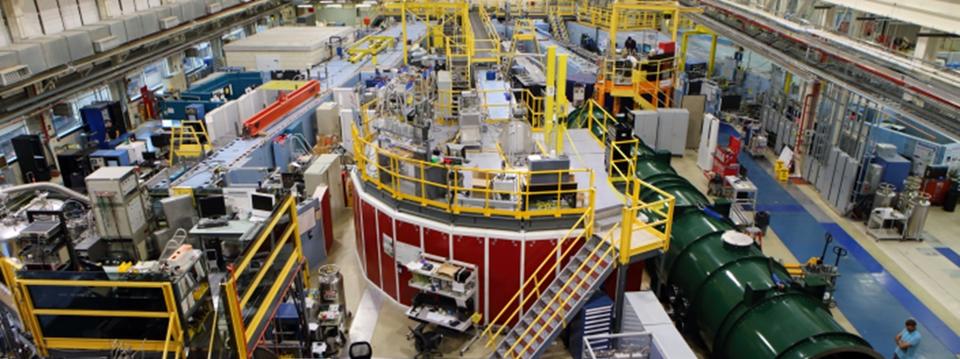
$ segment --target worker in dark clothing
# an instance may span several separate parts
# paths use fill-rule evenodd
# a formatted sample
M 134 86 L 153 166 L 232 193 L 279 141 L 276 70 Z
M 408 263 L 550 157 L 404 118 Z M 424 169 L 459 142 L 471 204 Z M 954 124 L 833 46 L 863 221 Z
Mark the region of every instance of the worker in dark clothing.
M 624 47 L 627 51 L 628 56 L 629 55 L 635 55 L 637 52 L 637 45 L 636 41 L 629 36 L 628 37 L 625 41 L 624 46 Z

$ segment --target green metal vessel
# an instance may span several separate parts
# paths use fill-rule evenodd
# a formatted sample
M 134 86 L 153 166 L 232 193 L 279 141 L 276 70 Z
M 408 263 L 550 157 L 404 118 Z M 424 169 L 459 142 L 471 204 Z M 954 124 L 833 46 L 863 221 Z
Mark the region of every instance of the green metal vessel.
M 825 291 L 824 284 L 792 280 L 783 265 L 762 253 L 749 237 L 745 239 L 726 216 L 711 207 L 710 200 L 670 166 L 670 153 L 656 152 L 642 143 L 637 148 L 636 174 L 638 178 L 674 196 L 676 201 L 670 248 L 663 258 L 656 277 L 664 291 L 658 294 L 669 300 L 675 312 L 675 321 L 686 334 L 699 337 L 714 358 L 737 359 L 761 359 L 774 358 L 789 359 L 812 358 L 833 359 L 850 358 L 854 359 L 883 358 L 865 340 L 844 330 L 834 319 L 821 299 Z M 568 126 L 575 127 L 586 123 L 587 112 L 582 108 L 569 116 Z M 661 199 L 658 192 L 641 192 L 641 198 L 648 203 Z M 589 129 L 597 134 L 605 130 L 597 127 Z
M 735 359 L 771 358 L 882 358 L 863 338 L 845 331 L 833 318 L 821 300 L 825 288 L 792 280 L 786 269 L 778 262 L 766 256 L 751 240 L 738 242 L 724 239 L 742 238 L 728 218 L 709 209 L 710 201 L 688 181 L 677 174 L 671 167 L 669 154 L 658 153 L 641 144 L 636 172 L 640 179 L 657 187 L 677 198 L 670 248 L 663 259 L 659 279 L 675 294 L 674 309 L 682 313 L 681 324 L 686 331 L 698 335 L 714 357 Z M 652 191 L 640 195 L 648 202 L 660 196 Z

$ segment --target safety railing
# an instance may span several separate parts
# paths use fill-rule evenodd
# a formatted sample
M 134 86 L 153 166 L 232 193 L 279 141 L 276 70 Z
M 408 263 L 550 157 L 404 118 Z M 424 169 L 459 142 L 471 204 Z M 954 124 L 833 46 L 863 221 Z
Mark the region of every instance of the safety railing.
M 593 261 L 585 259 L 573 273 L 577 273 L 565 280 L 561 288 L 550 299 L 519 337 L 520 338 L 538 338 L 550 325 L 540 325 L 535 323 L 555 323 L 566 318 L 560 314 L 573 309 L 573 306 L 567 306 L 574 296 L 565 293 L 576 293 L 592 282 L 591 278 L 602 269 L 600 265 L 606 260 L 616 261 L 616 250 L 614 234 L 620 225 L 616 225 L 602 238 L 611 245 L 606 246 L 598 245 L 594 247 L 586 258 L 598 258 Z M 516 357 L 514 353 L 526 353 L 537 340 L 532 339 L 526 341 L 525 345 L 520 346 L 522 341 L 518 340 L 513 343 L 506 352 L 508 356 Z M 549 317 L 545 317 L 548 309 L 554 307 L 554 304 L 559 304 Z M 584 273 L 583 279 L 579 281 L 580 273 Z M 519 351 L 514 351 L 519 347 Z
M 17 275 L 18 266 L 9 258 L 3 258 L 4 280 L 13 295 L 25 327 L 31 333 L 37 350 L 44 357 L 50 356 L 50 350 L 77 351 L 108 351 L 121 348 L 137 351 L 160 353 L 163 358 L 184 356 L 184 331 L 181 325 L 177 303 L 171 282 L 165 281 L 87 280 L 67 279 L 24 278 Z M 115 330 L 130 322 L 137 322 L 144 338 L 129 339 L 131 332 L 121 333 Z M 139 301 L 122 301 L 123 293 L 133 293 Z M 108 302 L 117 302 L 113 306 Z
M 304 261 L 298 227 L 296 203 L 293 197 L 288 196 L 274 211 L 254 241 L 250 244 L 237 262 L 222 288 L 232 338 L 239 357 L 246 358 L 253 351 L 280 303 L 284 294 L 296 279 L 296 275 L 301 271 Z
M 544 103 L 543 97 L 534 95 L 529 89 L 509 89 L 511 96 L 503 103 L 489 103 L 483 100 L 480 106 L 481 112 L 488 114 L 496 114 L 485 117 L 485 123 L 498 123 L 512 120 L 513 106 L 519 104 L 526 112 L 526 117 L 536 131 L 542 126 L 544 113 L 543 109 Z M 438 119 L 452 118 L 459 113 L 460 107 L 457 98 L 467 91 L 455 90 L 438 90 L 438 101 L 433 102 L 434 113 Z M 492 93 L 499 93 L 506 94 L 505 90 L 491 90 L 467 90 L 470 92 L 477 93 L 482 97 Z
M 373 142 L 373 136 L 364 136 L 355 125 L 352 130 L 355 157 L 362 180 L 389 194 L 394 199 L 406 201 L 456 214 L 476 214 L 486 216 L 498 216 L 526 219 L 538 217 L 558 217 L 566 215 L 582 215 L 592 208 L 595 197 L 593 170 L 587 168 L 539 171 L 532 171 L 521 169 L 486 169 L 422 161 L 407 155 L 405 149 L 383 148 Z M 513 189 L 495 189 L 490 185 L 496 177 L 514 183 Z M 585 187 L 581 186 L 576 180 L 577 176 L 589 179 Z
M 348 60 L 352 63 L 355 63 L 368 56 L 374 57 L 385 49 L 394 46 L 397 39 L 391 36 L 375 35 L 368 35 L 352 45 L 346 50 L 349 56 Z
M 543 128 L 543 125 L 545 113 L 545 100 L 543 96 L 534 95 L 529 89 L 524 88 L 522 89 L 514 89 L 514 94 L 518 103 L 522 105 L 526 111 L 528 120 L 535 131 L 538 131 Z
M 628 264 L 633 256 L 643 254 L 657 249 L 667 252 L 669 248 L 676 198 L 668 193 L 639 179 L 632 179 L 629 192 L 630 203 L 622 209 L 622 216 L 619 249 L 619 259 L 621 264 Z M 643 201 L 651 191 L 656 194 L 656 200 L 649 202 Z M 646 237 L 650 240 L 640 240 L 635 244 L 633 239 L 636 232 L 641 238 Z M 640 219 L 645 217 L 645 221 Z
M 501 63 L 501 41 L 496 28 L 490 20 L 491 16 L 482 5 L 478 9 L 484 31 L 487 33 L 488 37 L 484 39 L 475 39 L 476 52 L 473 59 L 474 62 L 492 62 Z
M 592 210 L 583 214 L 577 222 L 559 239 L 551 252 L 546 255 L 544 259 L 532 273 L 528 275 L 517 291 L 488 324 L 480 337 L 487 338 L 486 346 L 490 346 L 496 343 L 497 339 L 510 324 L 519 318 L 525 308 L 536 301 L 549 284 L 549 280 L 558 272 L 560 265 L 566 261 L 579 248 L 578 244 L 585 241 L 593 236 L 594 222 Z M 552 260 L 552 265 L 547 266 Z
M 622 30 L 654 30 L 659 29 L 663 16 L 661 12 L 645 11 L 637 11 L 621 10 L 617 20 L 617 29 Z M 578 21 L 603 29 L 607 29 L 611 26 L 613 11 L 611 8 L 588 5 L 578 7 L 576 15 Z
M 608 128 L 615 125 L 617 121 L 605 108 L 594 100 L 590 99 L 587 103 L 587 127 L 598 142 L 600 143 L 601 147 L 606 146 L 606 137 L 608 132 Z M 599 119 L 595 114 L 597 110 L 601 111 L 602 115 Z
M 633 256 L 657 249 L 668 250 L 675 203 L 675 197 L 654 186 L 636 178 L 637 147 L 640 142 L 635 138 L 607 143 L 608 126 L 615 126 L 616 119 L 591 99 L 587 106 L 588 129 L 599 143 L 610 147 L 608 162 L 608 179 L 612 184 L 625 183 L 623 188 L 627 195 L 627 205 L 622 209 L 623 217 L 621 221 L 620 258 L 622 263 L 628 263 Z M 634 232 L 644 232 L 655 239 L 651 241 L 642 241 L 638 247 L 633 245 Z M 659 199 L 648 203 L 643 200 L 652 191 Z M 632 149 L 629 154 L 622 151 L 620 146 Z M 597 118 L 595 109 L 603 114 L 601 118 Z M 647 221 L 637 220 L 642 213 Z M 625 166 L 627 174 L 622 170 Z
M 609 93 L 615 97 L 631 97 L 645 109 L 651 109 L 662 108 L 671 106 L 674 66 L 674 58 L 669 58 L 653 60 L 645 59 L 635 64 L 625 59 L 605 59 L 599 77 L 601 82 L 598 86 L 603 87 L 602 91 Z
M 536 171 L 497 169 L 483 169 L 439 164 L 412 159 L 396 152 L 381 148 L 375 144 L 357 136 L 355 142 L 357 146 L 357 162 L 361 169 L 361 178 L 398 199 L 440 209 L 454 214 L 469 213 L 487 216 L 497 215 L 525 219 L 536 217 L 582 214 L 593 201 L 594 192 L 592 188 L 593 174 L 590 169 L 578 169 L 547 171 Z M 500 190 L 483 187 L 497 176 L 504 176 L 518 183 L 533 183 L 541 178 L 552 177 L 548 182 L 556 184 L 543 189 L 533 190 L 524 189 Z M 574 178 L 578 173 L 590 177 L 591 188 L 579 188 Z M 475 188 L 460 184 L 469 181 L 483 184 Z M 441 182 L 430 180 L 428 176 L 441 177 L 448 180 Z M 376 156 L 376 161 L 368 157 L 369 152 Z

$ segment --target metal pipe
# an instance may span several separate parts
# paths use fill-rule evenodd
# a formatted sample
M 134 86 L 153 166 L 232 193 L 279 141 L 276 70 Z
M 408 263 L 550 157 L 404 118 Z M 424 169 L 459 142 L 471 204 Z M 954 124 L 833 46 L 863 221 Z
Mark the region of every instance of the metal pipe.
M 36 182 L 34 183 L 24 184 L 0 189 L 0 194 L 5 195 L 9 195 L 25 191 L 36 190 L 44 190 L 56 192 L 81 202 L 89 206 L 91 202 L 88 197 L 71 189 L 59 184 L 48 182 Z

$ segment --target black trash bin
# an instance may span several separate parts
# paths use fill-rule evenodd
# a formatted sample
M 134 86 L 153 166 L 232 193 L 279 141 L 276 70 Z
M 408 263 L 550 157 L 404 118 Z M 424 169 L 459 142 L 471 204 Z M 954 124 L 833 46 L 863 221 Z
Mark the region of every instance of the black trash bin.
M 765 237 L 767 233 L 767 228 L 769 227 L 770 221 L 770 214 L 766 211 L 759 211 L 755 213 L 754 222 L 755 226 L 759 228 Z
M 943 206 L 944 211 L 949 212 L 955 212 L 958 201 L 960 201 L 960 181 L 953 181 L 951 186 L 947 194 L 946 194 Z

